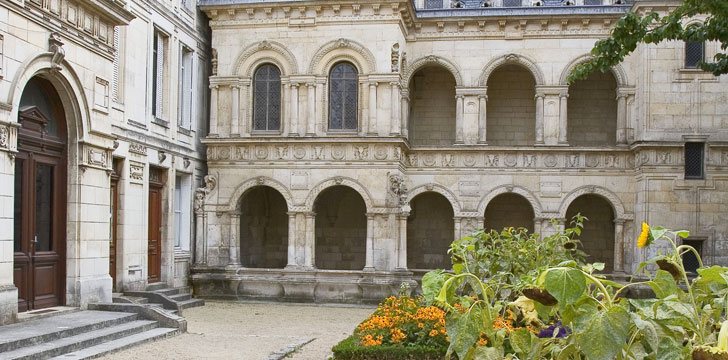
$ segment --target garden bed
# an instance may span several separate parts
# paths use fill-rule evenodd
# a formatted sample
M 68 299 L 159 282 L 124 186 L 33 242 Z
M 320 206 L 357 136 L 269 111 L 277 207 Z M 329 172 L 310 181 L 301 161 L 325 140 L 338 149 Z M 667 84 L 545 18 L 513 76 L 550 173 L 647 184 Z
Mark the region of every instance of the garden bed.
M 439 347 L 408 344 L 368 346 L 361 346 L 358 335 L 353 335 L 342 341 L 333 348 L 334 360 L 411 360 L 444 360 L 447 346 L 443 346 Z

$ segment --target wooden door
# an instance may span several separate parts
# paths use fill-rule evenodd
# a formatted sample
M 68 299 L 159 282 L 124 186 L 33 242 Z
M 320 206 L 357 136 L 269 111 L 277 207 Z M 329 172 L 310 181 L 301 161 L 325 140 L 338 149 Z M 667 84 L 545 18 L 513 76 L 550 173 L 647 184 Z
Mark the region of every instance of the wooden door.
M 148 283 L 159 282 L 161 279 L 161 255 L 162 243 L 161 239 L 162 213 L 162 185 L 154 182 L 150 178 L 149 189 L 148 226 Z
M 63 304 L 65 264 L 66 208 L 66 155 L 65 140 L 62 133 L 51 133 L 45 129 L 50 121 L 37 107 L 22 107 L 19 112 L 19 121 L 21 125 L 18 136 L 18 153 L 16 157 L 14 236 L 14 283 L 18 290 L 18 311 L 24 311 L 55 306 Z
M 119 195 L 118 186 L 121 170 L 121 159 L 115 159 L 113 162 L 113 170 L 111 176 L 110 203 L 111 207 L 110 222 L 110 233 L 109 256 L 109 273 L 112 279 L 112 291 L 116 292 L 116 277 L 117 255 L 116 251 L 117 241 L 118 208 Z

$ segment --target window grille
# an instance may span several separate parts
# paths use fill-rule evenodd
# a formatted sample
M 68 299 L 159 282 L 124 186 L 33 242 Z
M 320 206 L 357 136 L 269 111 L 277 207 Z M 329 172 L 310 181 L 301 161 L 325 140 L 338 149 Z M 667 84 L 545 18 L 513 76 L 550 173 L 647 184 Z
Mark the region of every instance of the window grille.
M 255 73 L 253 102 L 254 100 L 254 125 L 253 129 L 261 131 L 272 131 L 280 129 L 281 86 L 280 73 L 279 69 L 273 65 L 267 64 L 258 68 Z
M 685 179 L 704 179 L 704 143 L 692 142 L 694 143 L 685 143 Z
M 584 0 L 584 5 L 594 6 L 597 5 L 602 5 L 602 0 Z
M 443 0 L 425 0 L 425 9 L 439 9 L 444 7 L 443 2 Z
M 699 42 L 687 41 L 685 44 L 685 68 L 692 69 L 697 68 L 698 62 L 704 61 L 705 47 L 703 42 Z
M 522 1 L 520 0 L 503 0 L 503 6 L 506 7 L 518 7 L 522 6 Z
M 356 68 L 349 63 L 339 63 L 332 68 L 329 78 L 330 82 L 329 87 L 329 130 L 357 130 L 358 126 L 357 114 L 358 110 L 357 104 L 358 100 L 358 74 Z
M 683 264 L 687 273 L 697 274 L 697 270 L 699 267 L 698 257 L 691 251 L 686 253 L 682 256 Z M 693 247 L 698 253 L 702 257 L 703 254 L 702 251 L 703 240 L 683 240 L 683 245 L 688 245 Z

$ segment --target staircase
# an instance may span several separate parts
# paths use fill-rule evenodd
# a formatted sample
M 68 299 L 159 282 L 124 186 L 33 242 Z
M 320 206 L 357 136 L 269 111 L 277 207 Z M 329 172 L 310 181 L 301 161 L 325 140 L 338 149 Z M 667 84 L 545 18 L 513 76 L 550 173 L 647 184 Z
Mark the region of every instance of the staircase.
M 40 319 L 28 321 L 0 327 L 0 359 L 85 359 L 94 358 L 140 344 L 179 334 L 183 329 L 167 327 L 160 327 L 159 321 L 142 319 L 139 314 L 134 313 L 87 310 L 68 313 Z
M 192 298 L 190 287 L 178 288 L 169 288 L 167 284 L 162 282 L 149 284 L 144 291 L 128 291 L 122 294 L 115 294 L 113 298 L 114 303 L 150 304 L 152 306 L 160 307 L 170 312 L 181 315 L 182 310 L 194 307 L 204 306 L 204 300 Z

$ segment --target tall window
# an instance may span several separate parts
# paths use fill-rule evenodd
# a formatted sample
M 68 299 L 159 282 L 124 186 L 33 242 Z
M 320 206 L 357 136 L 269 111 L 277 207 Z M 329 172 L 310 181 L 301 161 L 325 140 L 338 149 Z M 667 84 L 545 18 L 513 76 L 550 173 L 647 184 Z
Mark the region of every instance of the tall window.
M 686 41 L 685 46 L 685 68 L 689 69 L 693 69 L 697 68 L 698 62 L 704 61 L 705 53 L 705 42 L 690 41 Z
M 122 32 L 123 31 L 121 26 L 115 26 L 113 33 L 113 40 L 115 52 L 114 51 L 112 82 L 112 100 L 118 103 L 123 103 L 123 92 L 122 94 L 124 59 L 124 40 Z
M 181 49 L 181 56 L 179 88 L 179 99 L 180 103 L 179 108 L 179 117 L 178 121 L 179 127 L 190 130 L 191 129 L 193 89 L 193 52 L 190 48 L 183 46 Z
M 329 130 L 357 130 L 358 126 L 357 112 L 358 90 L 358 74 L 356 68 L 350 63 L 343 62 L 335 65 L 330 72 L 329 81 Z
M 275 65 L 266 64 L 259 67 L 256 71 L 254 77 L 254 110 L 253 119 L 254 125 L 253 129 L 260 131 L 275 131 L 280 129 L 281 99 L 281 82 L 279 69 Z
M 165 50 L 167 39 L 165 35 L 160 32 L 155 30 L 154 35 L 152 53 L 153 51 L 152 68 L 152 114 L 158 119 L 163 118 L 163 114 L 164 100 L 163 96 L 164 92 L 164 78 Z
M 705 143 L 699 142 L 687 142 L 684 147 L 685 153 L 685 179 L 704 179 L 704 153 Z
M 191 178 L 189 175 L 181 176 L 175 176 L 174 209 L 174 240 L 175 247 L 184 250 L 189 250 L 190 246 L 191 226 L 190 227 L 191 221 L 190 212 L 191 204 L 190 191 L 191 183 L 190 185 Z

